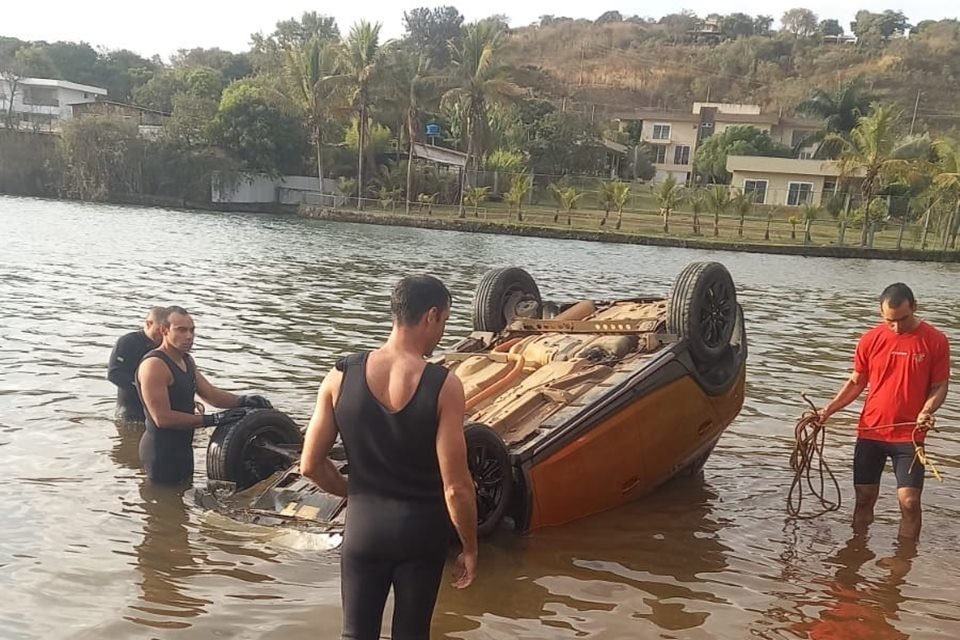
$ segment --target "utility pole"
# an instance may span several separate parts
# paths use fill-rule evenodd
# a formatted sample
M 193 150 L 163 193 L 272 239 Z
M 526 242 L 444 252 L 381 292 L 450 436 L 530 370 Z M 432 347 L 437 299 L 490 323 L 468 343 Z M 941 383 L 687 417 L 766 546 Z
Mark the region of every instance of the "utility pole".
M 578 86 L 581 87 L 583 86 L 583 79 L 584 57 L 584 49 L 583 44 L 581 41 L 580 54 L 580 62 L 579 75 Z
M 915 105 L 911 122 L 909 134 L 913 135 L 918 112 L 919 105 L 921 96 L 921 90 L 918 89 L 917 94 Z

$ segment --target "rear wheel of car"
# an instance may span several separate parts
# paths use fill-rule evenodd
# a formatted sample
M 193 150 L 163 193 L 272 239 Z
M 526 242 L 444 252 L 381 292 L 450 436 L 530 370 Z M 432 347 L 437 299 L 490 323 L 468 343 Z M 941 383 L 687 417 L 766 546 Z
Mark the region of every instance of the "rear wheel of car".
M 473 307 L 473 330 L 498 333 L 517 317 L 534 318 L 540 317 L 541 296 L 537 284 L 529 273 L 519 267 L 510 267 L 490 270 L 482 278 L 476 289 Z
M 676 334 L 687 341 L 693 358 L 698 365 L 709 365 L 721 361 L 729 351 L 738 318 L 738 309 L 736 289 L 731 275 L 722 264 L 714 262 L 695 262 L 685 267 L 677 277 L 670 298 L 667 323 L 668 332 Z
M 206 463 L 208 479 L 235 483 L 238 491 L 249 487 L 292 465 L 298 457 L 303 444 L 303 436 L 294 421 L 284 413 L 271 409 L 256 409 L 250 411 L 238 421 L 219 425 L 211 436 L 207 451 Z
M 508 507 L 512 495 L 513 481 L 509 457 L 506 445 L 498 434 L 488 426 L 478 423 L 473 423 L 466 426 L 465 431 L 468 464 L 476 492 L 478 519 L 478 536 L 483 537 L 489 536 L 500 524 Z

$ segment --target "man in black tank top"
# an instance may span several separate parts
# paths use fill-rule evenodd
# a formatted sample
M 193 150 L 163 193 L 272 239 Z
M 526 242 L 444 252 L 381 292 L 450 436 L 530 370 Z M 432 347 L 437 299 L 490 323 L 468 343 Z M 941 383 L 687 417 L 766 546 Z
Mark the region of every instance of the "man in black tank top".
M 465 588 L 473 582 L 477 566 L 477 517 L 474 486 L 467 463 L 463 426 L 465 407 L 463 384 L 443 367 L 423 362 L 439 344 L 450 312 L 451 294 L 439 280 L 430 276 L 406 277 L 394 288 L 391 303 L 394 325 L 386 344 L 371 352 L 351 355 L 340 360 L 324 379 L 307 432 L 300 464 L 301 472 L 330 494 L 348 497 L 341 561 L 343 617 L 342 640 L 373 640 L 379 638 L 386 599 L 392 586 L 395 602 L 392 626 L 393 640 L 427 640 L 449 541 L 449 524 L 452 520 L 463 546 L 457 561 L 454 587 Z M 350 467 L 346 480 L 327 457 L 339 432 Z
M 215 387 L 198 371 L 189 352 L 192 348 L 195 334 L 195 325 L 187 311 L 181 307 L 173 306 L 165 309 L 161 321 L 162 342 L 160 347 L 146 354 L 137 371 L 138 388 L 145 410 L 145 430 L 140 442 L 140 458 L 149 479 L 156 484 L 175 485 L 185 483 L 192 479 L 194 464 L 192 441 L 195 429 L 240 419 L 245 415 L 244 407 L 269 407 L 270 403 L 263 397 L 254 395 L 238 396 Z M 224 412 L 202 415 L 196 413 L 195 402 L 196 395 L 213 406 L 230 409 Z
M 117 387 L 116 419 L 134 422 L 144 421 L 144 411 L 135 383 L 135 376 L 138 365 L 145 354 L 160 345 L 162 338 L 160 330 L 160 321 L 165 312 L 163 307 L 152 307 L 148 312 L 141 329 L 126 334 L 119 338 L 109 357 L 107 379 Z

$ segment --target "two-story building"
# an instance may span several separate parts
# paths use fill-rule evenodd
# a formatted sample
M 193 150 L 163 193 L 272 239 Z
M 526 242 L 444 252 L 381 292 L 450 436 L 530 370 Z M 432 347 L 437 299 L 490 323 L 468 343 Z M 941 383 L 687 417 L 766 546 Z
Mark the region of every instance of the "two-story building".
M 696 102 L 690 113 L 641 108 L 614 115 L 622 128 L 630 121 L 641 123 L 640 139 L 651 149 L 653 163 L 656 169 L 655 181 L 661 182 L 669 176 L 687 184 L 693 177 L 693 158 L 699 145 L 711 136 L 722 132 L 732 126 L 752 126 L 765 132 L 775 141 L 798 150 L 798 158 L 811 158 L 815 147 L 800 147 L 804 140 L 823 127 L 820 122 L 786 117 L 779 113 L 764 113 L 759 105 Z
M 74 117 L 73 105 L 97 102 L 98 97 L 107 95 L 107 89 L 60 80 L 36 78 L 23 78 L 14 83 L 7 79 L 0 77 L 0 122 L 5 121 L 7 115 L 11 110 L 12 97 L 12 112 L 19 126 L 49 130 L 57 128 L 59 122 Z

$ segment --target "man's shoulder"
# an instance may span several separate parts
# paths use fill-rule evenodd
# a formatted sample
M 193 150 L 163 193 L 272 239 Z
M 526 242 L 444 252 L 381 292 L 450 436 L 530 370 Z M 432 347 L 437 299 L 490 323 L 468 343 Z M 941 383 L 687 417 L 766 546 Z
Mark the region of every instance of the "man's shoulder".
M 945 333 L 935 327 L 929 322 L 924 320 L 920 324 L 920 329 L 924 336 L 937 342 L 944 343 L 950 343 Z
M 121 336 L 117 341 L 117 345 L 132 345 L 139 344 L 143 342 L 142 333 L 138 330 L 132 331 Z
M 875 343 L 884 339 L 888 330 L 886 326 L 882 324 L 878 324 L 864 332 L 861 336 L 859 341 L 861 345 L 866 345 Z

